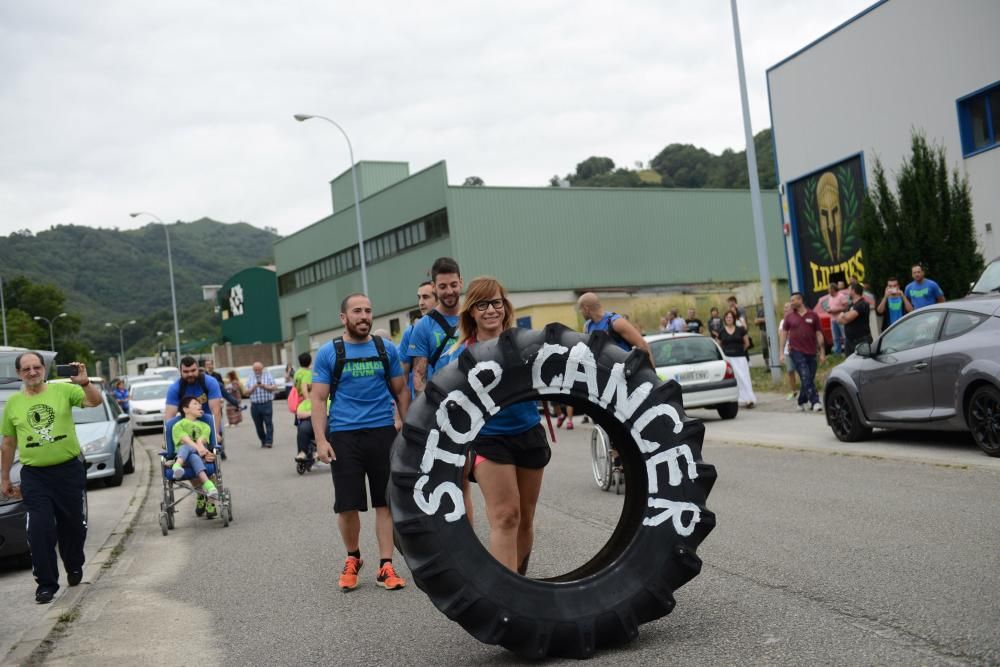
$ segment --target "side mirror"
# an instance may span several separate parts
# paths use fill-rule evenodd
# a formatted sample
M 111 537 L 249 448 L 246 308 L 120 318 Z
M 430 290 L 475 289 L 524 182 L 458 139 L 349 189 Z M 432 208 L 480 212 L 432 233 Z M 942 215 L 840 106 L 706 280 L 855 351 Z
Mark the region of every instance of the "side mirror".
M 870 343 L 861 343 L 856 346 L 855 350 L 855 354 L 861 357 L 873 357 L 873 352 L 872 347 Z
M 125 414 L 121 414 L 117 416 L 116 421 L 116 423 L 126 423 L 130 421 L 130 415 L 126 413 Z

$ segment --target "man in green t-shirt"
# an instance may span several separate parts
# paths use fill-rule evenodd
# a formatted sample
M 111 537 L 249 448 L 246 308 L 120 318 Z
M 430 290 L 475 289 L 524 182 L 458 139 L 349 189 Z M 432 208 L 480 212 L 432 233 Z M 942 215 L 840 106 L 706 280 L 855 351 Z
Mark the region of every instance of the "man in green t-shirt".
M 312 381 L 312 373 L 310 367 L 312 362 L 312 358 L 310 352 L 303 352 L 297 357 L 301 367 L 294 373 L 293 380 L 293 384 L 301 400 L 306 400 L 309 396 L 309 391 Z
M 72 416 L 72 407 L 95 407 L 102 403 L 100 390 L 90 383 L 85 366 L 75 362 L 76 375 L 70 377 L 70 384 L 46 383 L 46 369 L 41 353 L 24 352 L 15 359 L 15 368 L 22 383 L 21 391 L 8 399 L 0 428 L 3 438 L 0 448 L 0 491 L 6 496 L 22 495 L 27 512 L 27 535 L 37 587 L 36 602 L 49 604 L 60 587 L 56 552 L 57 543 L 70 587 L 81 583 L 86 533 L 86 471 Z M 22 463 L 20 488 L 14 489 L 10 476 L 15 449 Z

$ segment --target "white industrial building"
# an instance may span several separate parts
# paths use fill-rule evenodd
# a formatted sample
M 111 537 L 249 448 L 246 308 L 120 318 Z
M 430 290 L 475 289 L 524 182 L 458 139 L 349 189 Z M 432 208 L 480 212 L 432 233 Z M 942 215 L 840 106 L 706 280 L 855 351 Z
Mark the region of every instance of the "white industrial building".
M 836 177 L 848 174 L 852 162 L 869 182 L 877 158 L 890 177 L 910 153 L 912 129 L 923 131 L 930 143 L 944 147 L 949 165 L 969 178 L 976 231 L 982 252 L 987 260 L 1000 255 L 1000 149 L 1000 117 L 1000 0 L 882 0 L 767 70 L 767 77 L 776 161 L 781 192 L 792 287 L 803 290 L 823 283 L 822 261 L 802 256 L 815 251 L 832 266 L 851 272 L 851 250 L 840 250 L 826 232 L 803 235 L 805 224 L 828 215 L 823 202 L 824 191 L 835 199 L 838 186 L 843 204 L 844 182 Z M 804 212 L 803 199 L 819 200 Z

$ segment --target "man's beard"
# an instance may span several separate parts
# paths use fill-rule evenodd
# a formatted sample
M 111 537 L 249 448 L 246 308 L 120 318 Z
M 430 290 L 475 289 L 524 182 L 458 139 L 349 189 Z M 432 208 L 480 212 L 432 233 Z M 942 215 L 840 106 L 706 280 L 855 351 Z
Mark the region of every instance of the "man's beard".
M 356 338 L 363 338 L 367 336 L 371 329 L 371 322 L 365 321 L 360 321 L 352 324 L 351 322 L 345 323 L 345 327 L 350 336 Z M 364 328 L 364 331 L 361 331 L 360 328 Z
M 440 301 L 442 305 L 449 309 L 453 308 L 457 306 L 461 295 L 453 295 L 440 297 Z

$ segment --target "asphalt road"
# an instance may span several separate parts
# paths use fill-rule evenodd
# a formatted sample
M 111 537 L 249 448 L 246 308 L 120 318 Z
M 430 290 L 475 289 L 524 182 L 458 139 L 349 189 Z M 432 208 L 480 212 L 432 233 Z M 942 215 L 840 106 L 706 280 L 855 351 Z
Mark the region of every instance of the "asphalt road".
M 777 403 L 723 423 L 704 411 L 693 413 L 707 419 L 706 461 L 717 466 L 719 477 L 708 503 L 719 523 L 698 551 L 705 564 L 701 575 L 676 593 L 677 607 L 669 617 L 642 626 L 635 643 L 595 655 L 595 664 L 877 664 L 896 665 L 995 664 L 1000 662 L 1000 489 L 997 466 L 963 438 L 935 436 L 914 442 L 898 437 L 883 438 L 856 452 L 836 444 L 819 415 L 797 415 Z M 415 585 L 391 593 L 373 585 L 377 558 L 370 516 L 364 519 L 362 550 L 367 561 L 358 590 L 342 594 L 335 584 L 345 554 L 335 528 L 329 471 L 323 466 L 304 476 L 296 475 L 290 416 L 277 404 L 278 436 L 274 450 L 260 450 L 248 422 L 229 432 L 230 460 L 225 463 L 225 478 L 234 495 L 234 524 L 195 520 L 191 500 L 182 505 L 176 529 L 163 538 L 156 522 L 160 486 L 154 484 L 141 521 L 119 560 L 86 597 L 82 614 L 55 643 L 49 664 L 189 664 L 196 658 L 200 664 L 510 664 L 516 658 L 501 648 L 480 644 L 435 609 Z M 546 476 L 537 518 L 532 574 L 541 576 L 567 571 L 595 553 L 614 527 L 622 499 L 595 487 L 590 471 L 588 426 L 560 434 Z M 959 464 L 933 462 L 938 450 L 950 451 Z M 399 574 L 408 578 L 405 562 L 397 556 Z

